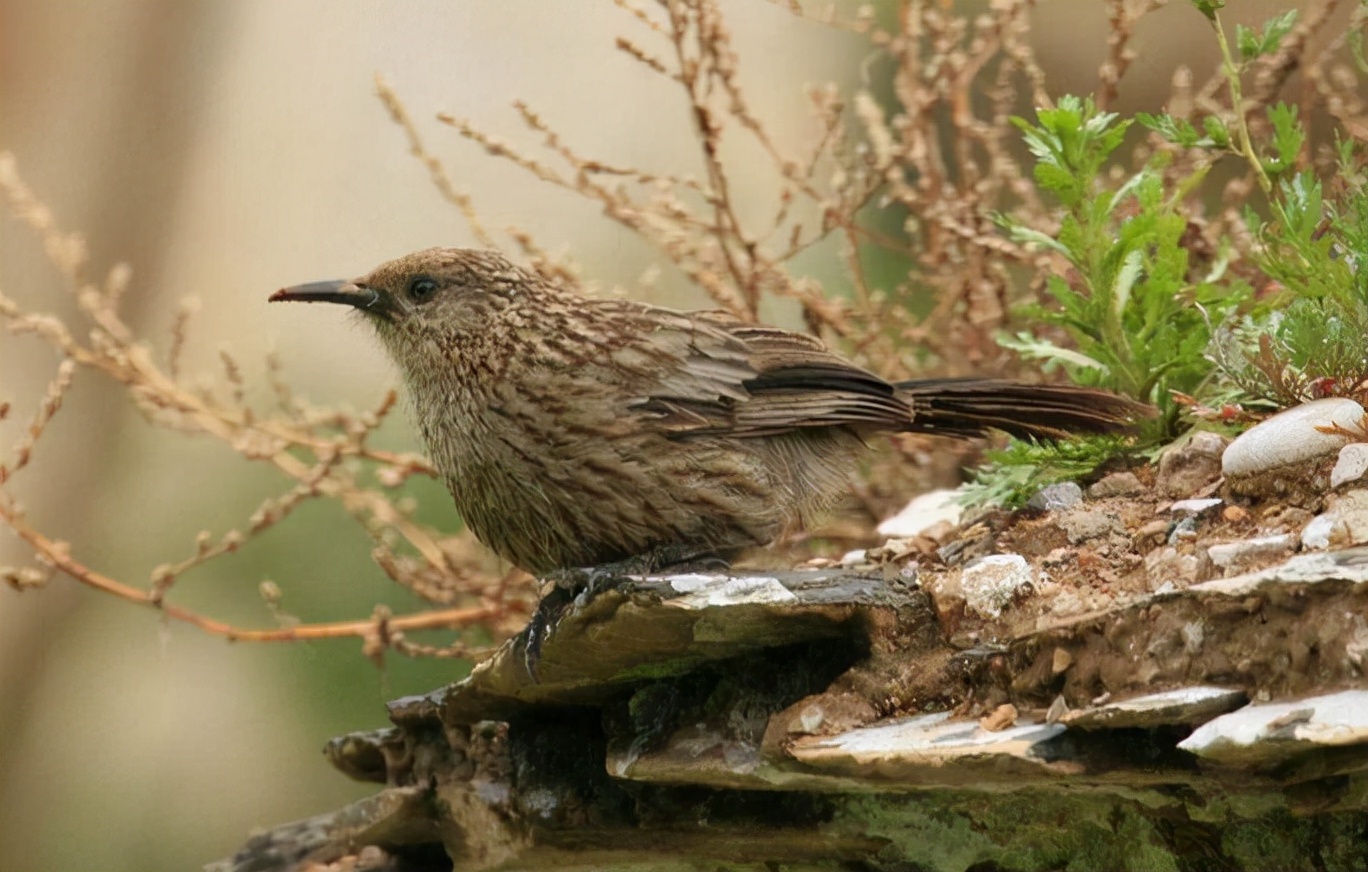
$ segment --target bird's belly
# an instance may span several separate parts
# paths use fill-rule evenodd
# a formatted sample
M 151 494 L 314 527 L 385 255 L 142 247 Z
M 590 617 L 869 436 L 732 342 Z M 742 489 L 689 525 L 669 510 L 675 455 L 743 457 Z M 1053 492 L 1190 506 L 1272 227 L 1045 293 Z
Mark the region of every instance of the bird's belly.
M 466 523 L 483 543 L 515 565 L 537 572 L 623 560 L 667 548 L 721 554 L 772 540 L 781 529 L 786 513 L 783 499 L 776 493 L 762 459 L 747 446 L 726 440 L 673 441 L 648 433 L 628 440 L 587 440 L 529 447 L 507 444 L 495 457 L 466 459 L 457 475 L 447 477 L 447 484 Z

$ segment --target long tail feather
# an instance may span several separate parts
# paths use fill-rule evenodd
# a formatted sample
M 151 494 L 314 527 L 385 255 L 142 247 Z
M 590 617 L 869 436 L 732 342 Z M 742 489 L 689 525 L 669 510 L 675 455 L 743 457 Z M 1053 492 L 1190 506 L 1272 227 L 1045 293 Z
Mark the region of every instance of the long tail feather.
M 902 382 L 895 385 L 899 395 L 913 407 L 915 415 L 908 430 L 964 437 L 976 436 L 994 428 L 1022 438 L 1061 439 L 1077 433 L 1122 433 L 1127 431 L 1136 419 L 1153 415 L 1153 409 L 1127 398 L 1096 389 L 1067 385 L 1028 384 L 994 379 L 924 379 Z

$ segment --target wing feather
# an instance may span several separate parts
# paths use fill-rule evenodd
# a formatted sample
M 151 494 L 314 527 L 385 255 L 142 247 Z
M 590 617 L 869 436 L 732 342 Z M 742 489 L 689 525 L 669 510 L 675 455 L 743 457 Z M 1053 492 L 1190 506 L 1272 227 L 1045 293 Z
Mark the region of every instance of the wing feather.
M 776 435 L 803 429 L 844 426 L 900 429 L 909 423 L 913 410 L 890 383 L 832 353 L 816 338 L 776 328 L 745 324 L 722 312 L 677 313 L 653 309 L 663 323 L 652 335 L 653 342 L 663 338 L 676 349 L 672 366 L 656 380 L 649 395 L 635 408 L 656 416 L 659 425 L 677 436 L 725 435 L 746 438 Z

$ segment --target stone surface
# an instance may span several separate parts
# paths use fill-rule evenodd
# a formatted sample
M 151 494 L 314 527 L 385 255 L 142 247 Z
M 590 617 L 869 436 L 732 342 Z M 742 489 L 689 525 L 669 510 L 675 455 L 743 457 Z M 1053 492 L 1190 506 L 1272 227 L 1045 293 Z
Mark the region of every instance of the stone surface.
M 948 713 L 936 713 L 847 732 L 833 737 L 799 740 L 790 751 L 795 760 L 825 773 L 870 778 L 873 785 L 919 787 L 930 785 L 954 786 L 968 782 L 982 784 L 1018 778 L 1024 772 L 1037 775 L 1043 772 L 1064 774 L 1078 768 L 1069 762 L 1059 766 L 1045 746 L 1066 729 L 1063 725 L 1024 720 L 1002 730 L 987 730 L 977 721 L 953 720 Z
M 1083 498 L 1083 492 L 1080 486 L 1073 482 L 1061 482 L 1043 487 L 1030 497 L 1026 504 L 1028 508 L 1040 511 L 1056 511 L 1073 507 L 1082 502 Z
M 391 704 L 392 728 L 345 736 L 329 745 L 328 758 L 351 777 L 387 785 L 375 796 L 340 812 L 259 834 L 214 872 L 268 872 L 324 863 L 355 869 L 747 869 L 760 862 L 816 870 L 908 868 L 955 872 L 971 869 L 1157 868 L 1360 870 L 1368 818 L 1368 692 L 1363 687 L 1368 644 L 1368 549 L 1305 553 L 1256 572 L 1130 598 L 1038 628 L 1010 608 L 953 644 L 924 592 L 858 573 L 831 571 L 664 577 L 633 581 L 563 615 L 546 636 L 541 682 L 526 675 L 517 643 L 505 647 L 458 685 Z
M 1333 488 L 1338 488 L 1345 484 L 1361 480 L 1368 471 L 1368 443 L 1352 443 L 1345 446 L 1339 451 L 1335 465 L 1331 472 L 1329 485 Z
M 1219 434 L 1205 431 L 1195 432 L 1187 441 L 1170 447 L 1160 457 L 1155 488 L 1162 494 L 1171 498 L 1179 499 L 1192 497 L 1204 488 L 1218 480 L 1221 474 L 1221 458 L 1228 441 Z
M 915 497 L 899 512 L 878 525 L 877 532 L 884 536 L 905 538 L 919 535 L 941 522 L 958 523 L 963 513 L 963 506 L 958 502 L 959 490 L 936 490 Z
M 1331 535 L 1337 519 L 1329 513 L 1316 516 L 1303 529 L 1300 539 L 1303 548 L 1322 550 L 1329 548 L 1331 543 Z
M 1329 483 L 1329 475 L 1339 451 L 1351 440 L 1340 432 L 1327 432 L 1332 426 L 1354 431 L 1360 428 L 1365 411 L 1357 402 L 1342 398 L 1330 398 L 1306 403 L 1273 416 L 1246 431 L 1230 444 L 1222 457 L 1221 468 L 1232 492 L 1255 497 L 1278 497 L 1291 500 L 1318 500 Z
M 470 676 L 442 693 L 443 719 L 460 722 L 509 717 L 528 707 L 542 705 L 593 705 L 638 681 L 686 673 L 706 662 L 738 657 L 764 648 L 851 636 L 871 612 L 893 612 L 926 604 L 926 597 L 903 586 L 887 584 L 882 575 L 836 569 L 797 571 L 769 575 L 743 576 L 697 574 L 629 579 L 566 614 L 542 648 L 536 681 L 527 674 L 522 637 L 511 639 L 471 671 Z
M 1345 547 L 1368 544 L 1368 489 L 1351 489 L 1328 497 L 1326 511 L 1309 522 L 1303 530 L 1301 538 L 1304 546 L 1310 548 Z
M 1224 501 L 1219 498 L 1206 498 L 1204 499 L 1195 499 L 1179 500 L 1169 505 L 1168 510 L 1171 514 L 1181 516 L 1201 516 L 1222 505 Z
M 340 861 L 352 854 L 358 844 L 378 850 L 377 843 L 406 842 L 426 819 L 421 807 L 428 802 L 427 791 L 411 787 L 389 789 L 358 801 L 338 811 L 295 822 L 255 835 L 232 857 L 206 866 L 206 872 L 264 872 L 314 868 Z M 379 869 L 392 868 L 381 864 L 384 858 L 372 852 L 371 859 Z
M 960 578 L 960 589 L 968 609 L 977 614 L 988 617 L 996 617 L 1033 583 L 1035 574 L 1023 556 L 1014 554 L 999 554 L 982 557 L 964 569 Z
M 1290 533 L 1284 533 L 1210 545 L 1207 554 L 1213 565 L 1229 575 L 1243 567 L 1261 561 L 1286 555 L 1295 547 L 1298 537 Z
M 1092 541 L 1113 538 L 1123 539 L 1128 538 L 1124 525 L 1115 513 L 1094 509 L 1076 509 L 1060 513 L 1056 520 L 1057 525 L 1064 531 L 1070 543 L 1076 545 Z
M 1300 554 L 1274 566 L 1232 577 L 1204 582 L 1189 589 L 1190 594 L 1217 593 L 1227 596 L 1237 596 L 1264 591 L 1271 593 L 1279 586 L 1294 585 L 1315 585 L 1336 582 L 1346 582 L 1357 586 L 1368 584 L 1368 548 L 1360 547 L 1333 552 Z
M 1243 690 L 1216 687 L 1187 687 L 1069 711 L 1058 718 L 1059 722 L 1069 727 L 1084 729 L 1152 728 L 1169 725 L 1196 725 L 1204 723 L 1215 717 L 1245 705 L 1247 698 Z
M 1145 486 L 1133 472 L 1123 471 L 1109 474 L 1093 484 L 1088 489 L 1088 494 L 1091 498 L 1098 499 L 1121 496 L 1134 496 L 1144 492 Z
M 1334 694 L 1287 701 L 1252 705 L 1209 721 L 1177 746 L 1205 759 L 1228 765 L 1246 763 L 1263 766 L 1288 760 L 1314 750 L 1339 746 L 1368 746 L 1368 690 L 1351 690 Z M 1368 766 L 1367 758 L 1359 764 Z
M 1144 557 L 1145 570 L 1149 581 L 1149 590 L 1158 591 L 1166 584 L 1172 587 L 1180 584 L 1184 587 L 1209 576 L 1210 560 L 1205 554 L 1191 551 L 1180 551 L 1176 546 L 1169 545 L 1155 548 Z

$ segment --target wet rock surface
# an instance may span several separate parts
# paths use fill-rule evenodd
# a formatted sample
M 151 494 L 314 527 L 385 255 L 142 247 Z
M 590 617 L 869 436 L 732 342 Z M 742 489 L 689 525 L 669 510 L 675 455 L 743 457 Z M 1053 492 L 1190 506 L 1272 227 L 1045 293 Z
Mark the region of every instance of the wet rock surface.
M 528 674 L 523 643 L 511 639 L 460 683 L 390 705 L 391 728 L 339 737 L 327 749 L 328 760 L 350 777 L 383 785 L 378 794 L 344 809 L 256 836 L 215 870 L 356 869 L 755 869 L 778 866 L 838 870 L 1099 869 L 1368 869 L 1368 542 L 1368 493 L 1341 432 L 1309 461 L 1268 455 L 1221 478 L 1225 439 L 1198 435 L 1164 467 L 1111 474 L 1086 489 L 1053 492 L 1022 513 L 976 512 L 953 534 L 921 506 L 905 536 L 855 551 L 821 569 L 776 573 L 698 574 L 629 579 L 564 613 L 546 638 L 536 679 Z

